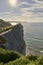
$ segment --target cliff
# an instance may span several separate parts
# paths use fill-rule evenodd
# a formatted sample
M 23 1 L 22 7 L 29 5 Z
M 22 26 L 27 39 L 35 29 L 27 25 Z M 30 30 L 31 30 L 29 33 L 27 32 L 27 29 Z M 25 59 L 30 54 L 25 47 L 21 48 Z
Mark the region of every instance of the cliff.
M 25 54 L 25 50 L 26 52 L 25 47 L 25 42 L 23 36 L 24 36 L 23 31 L 24 33 L 23 28 L 23 27 L 20 23 L 16 25 L 12 28 L 12 30 L 7 33 L 6 33 L 3 35 L 1 36 L 4 36 L 6 38 L 7 42 L 5 45 L 6 48 L 10 50 L 14 50 L 23 54 Z

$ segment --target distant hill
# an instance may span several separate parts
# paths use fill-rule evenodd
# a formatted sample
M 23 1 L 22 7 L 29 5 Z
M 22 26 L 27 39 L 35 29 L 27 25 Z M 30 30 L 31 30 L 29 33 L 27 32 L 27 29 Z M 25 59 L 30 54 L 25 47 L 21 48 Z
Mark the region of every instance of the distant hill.
M 11 28 L 12 26 L 9 22 L 3 21 L 5 20 L 0 19 L 0 33 L 7 30 Z
M 10 23 L 3 21 L 5 20 L 0 19 L 0 27 L 4 27 L 12 25 Z

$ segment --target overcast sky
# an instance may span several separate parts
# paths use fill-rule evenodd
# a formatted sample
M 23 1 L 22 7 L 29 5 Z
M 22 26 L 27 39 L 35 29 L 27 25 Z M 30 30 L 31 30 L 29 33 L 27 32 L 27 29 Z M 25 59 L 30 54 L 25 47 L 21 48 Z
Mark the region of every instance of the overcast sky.
M 43 0 L 0 0 L 0 18 L 8 21 L 8 20 L 13 21 L 18 21 L 31 22 L 43 22 Z

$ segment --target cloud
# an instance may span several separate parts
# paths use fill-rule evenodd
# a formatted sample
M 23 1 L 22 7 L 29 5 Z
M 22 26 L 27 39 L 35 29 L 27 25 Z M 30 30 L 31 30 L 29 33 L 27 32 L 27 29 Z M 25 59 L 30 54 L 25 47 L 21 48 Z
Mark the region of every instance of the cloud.
M 31 0 L 37 3 L 41 3 L 39 4 L 43 3 L 43 0 Z
M 43 14 L 42 14 L 43 12 L 39 12 L 34 9 L 34 7 L 31 7 L 31 8 L 21 8 L 21 11 L 22 11 L 22 15 L 21 15 L 21 18 L 23 18 L 24 19 L 24 21 L 27 21 L 27 22 L 43 22 Z M 31 8 L 32 8 L 32 9 Z M 37 13 L 36 13 L 37 12 Z
M 20 3 L 22 6 L 23 4 L 26 5 L 32 5 L 32 3 L 26 2 L 25 1 Z
M 21 16 L 17 16 L 16 18 L 15 16 L 15 21 L 24 22 L 43 22 L 43 17 L 36 17 L 38 16 L 34 17 L 29 17 L 25 16 L 27 17 Z
M 11 21 L 12 20 L 12 21 L 19 21 L 19 22 L 43 22 L 43 12 L 38 12 L 38 11 L 37 12 L 39 13 L 36 13 L 36 10 L 35 9 L 31 7 L 31 8 L 20 8 L 21 11 L 22 12 L 22 14 L 18 16 L 17 16 L 15 14 L 14 15 L 9 15 L 9 16 L 4 15 L 3 17 L 5 20 L 10 20 Z M 31 8 L 32 8 L 32 9 Z M 35 12 L 35 13 L 34 12 Z
M 29 3 L 27 2 L 21 2 L 21 6 L 22 4 L 29 5 Z
M 33 4 L 25 1 L 21 2 L 19 4 L 20 9 L 21 7 L 25 8 L 28 7 L 32 7 L 34 3 Z
M 9 12 L 0 12 L 0 15 L 8 15 L 12 13 Z
M 23 0 L 22 2 L 20 1 L 17 6 L 18 7 L 14 8 L 9 9 L 11 8 L 7 9 L 10 11 L 8 12 L 0 12 L 1 19 L 2 18 L 6 20 L 11 20 L 18 21 L 31 22 L 43 22 L 43 1 L 41 0 Z
M 34 4 L 33 7 L 36 8 L 43 8 L 43 4 Z

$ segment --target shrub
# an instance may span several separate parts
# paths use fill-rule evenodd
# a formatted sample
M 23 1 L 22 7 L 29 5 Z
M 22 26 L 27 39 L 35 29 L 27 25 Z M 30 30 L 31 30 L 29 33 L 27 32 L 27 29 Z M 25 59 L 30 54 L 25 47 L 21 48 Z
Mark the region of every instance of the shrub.
M 6 43 L 6 39 L 4 37 L 0 36 L 0 44 L 2 44 Z
M 0 63 L 0 65 L 5 65 L 2 63 Z
M 19 54 L 15 52 L 6 50 L 7 51 L 3 50 L 3 52 L 1 49 L 0 58 L 0 62 L 2 62 L 7 63 L 7 62 L 15 60 L 20 57 L 20 54 Z
M 43 65 L 43 57 L 41 57 L 40 59 L 39 57 L 38 64 L 39 65 Z
M 32 61 L 33 59 L 33 61 L 37 60 L 38 57 L 33 55 L 29 55 L 31 56 L 27 56 L 28 59 Z
M 7 48 L 3 45 L 1 45 L 2 50 L 3 49 L 5 49 Z
M 14 61 L 10 62 L 4 65 L 27 65 L 29 62 L 27 58 L 26 57 L 22 57 Z
M 36 63 L 32 61 L 33 62 L 31 62 L 26 65 L 38 65 Z

